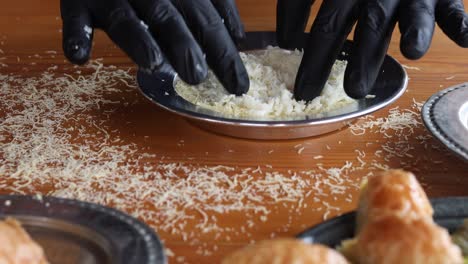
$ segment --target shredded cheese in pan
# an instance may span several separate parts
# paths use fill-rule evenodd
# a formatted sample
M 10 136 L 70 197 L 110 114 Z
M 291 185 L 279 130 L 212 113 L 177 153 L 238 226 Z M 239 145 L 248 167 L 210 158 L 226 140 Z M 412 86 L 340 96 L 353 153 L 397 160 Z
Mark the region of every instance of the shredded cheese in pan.
M 208 78 L 204 83 L 196 86 L 191 86 L 180 80 L 176 81 L 175 89 L 180 96 L 196 105 L 213 111 L 225 117 L 241 119 L 266 120 L 292 120 L 322 117 L 326 115 L 348 112 L 358 108 L 357 101 L 347 96 L 343 87 L 344 72 L 347 65 L 347 61 L 335 61 L 328 80 L 320 96 L 307 103 L 303 101 L 295 101 L 292 91 L 299 66 L 303 53 L 299 51 L 290 51 L 271 47 L 263 51 L 257 51 L 253 53 L 240 53 L 250 79 L 250 88 L 247 94 L 240 96 L 236 96 L 228 93 L 210 70 Z

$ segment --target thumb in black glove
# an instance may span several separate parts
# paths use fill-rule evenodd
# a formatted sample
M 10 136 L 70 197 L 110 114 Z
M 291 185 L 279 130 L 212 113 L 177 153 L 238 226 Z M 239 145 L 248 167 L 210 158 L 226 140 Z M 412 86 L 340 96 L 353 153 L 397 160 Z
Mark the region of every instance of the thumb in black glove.
M 248 75 L 238 54 L 234 41 L 239 42 L 245 35 L 234 0 L 78 0 L 61 0 L 61 10 L 63 22 L 63 47 L 65 55 L 72 63 L 82 64 L 89 60 L 94 27 L 103 29 L 114 42 L 140 67 L 148 71 L 162 71 L 173 68 L 186 83 L 193 84 L 198 84 L 206 78 L 209 65 L 223 85 L 229 92 L 239 95 L 247 92 L 249 85 Z

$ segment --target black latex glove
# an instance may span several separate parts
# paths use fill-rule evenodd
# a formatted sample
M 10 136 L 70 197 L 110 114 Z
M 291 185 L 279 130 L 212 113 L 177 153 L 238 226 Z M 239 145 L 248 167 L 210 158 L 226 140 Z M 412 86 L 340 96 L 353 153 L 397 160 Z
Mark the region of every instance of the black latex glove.
M 468 17 L 464 10 L 463 0 L 324 0 L 311 29 L 307 42 L 304 55 L 296 81 L 294 94 L 297 99 L 311 100 L 320 94 L 327 80 L 334 62 L 338 56 L 342 46 L 356 21 L 357 25 L 354 36 L 354 41 L 345 75 L 344 86 L 346 93 L 353 98 L 362 98 L 370 92 L 379 72 L 389 45 L 393 30 L 398 21 L 401 33 L 400 48 L 403 55 L 410 59 L 417 59 L 423 56 L 430 46 L 436 22 L 446 35 L 459 45 L 463 47 L 468 47 Z M 277 7 L 277 33 L 280 47 L 289 48 L 292 42 L 303 34 L 313 0 L 278 0 Z
M 229 92 L 239 95 L 247 92 L 249 85 L 249 79 L 234 42 L 240 41 L 245 35 L 234 0 L 61 0 L 61 11 L 63 22 L 63 47 L 65 55 L 72 63 L 83 64 L 89 59 L 94 28 L 103 29 L 114 42 L 141 68 L 152 71 L 160 71 L 170 69 L 170 64 L 184 81 L 191 84 L 197 84 L 203 81 L 207 76 L 208 64 L 224 86 Z

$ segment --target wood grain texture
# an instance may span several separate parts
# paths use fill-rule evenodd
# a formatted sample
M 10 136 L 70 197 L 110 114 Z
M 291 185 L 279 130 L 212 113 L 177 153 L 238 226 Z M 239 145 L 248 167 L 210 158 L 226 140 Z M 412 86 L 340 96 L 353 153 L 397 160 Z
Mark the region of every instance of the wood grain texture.
M 123 141 L 135 144 L 154 154 L 167 157 L 165 162 L 183 162 L 199 166 L 219 164 L 241 168 L 272 165 L 275 171 L 285 173 L 289 170 L 298 171 L 317 168 L 319 162 L 326 168 L 341 167 L 346 160 L 358 164 L 356 150 L 363 150 L 367 155 L 362 159 L 370 164 L 373 159 L 394 168 L 404 167 L 415 172 L 430 197 L 441 196 L 468 195 L 468 165 L 449 153 L 434 139 L 430 139 L 428 150 L 416 139 L 416 135 L 429 135 L 423 126 L 418 126 L 407 141 L 412 147 L 411 156 L 387 160 L 374 154 L 386 143 L 392 144 L 395 138 L 386 138 L 382 134 L 369 132 L 362 136 L 355 136 L 347 129 L 316 138 L 288 141 L 254 141 L 231 138 L 215 135 L 192 126 L 184 120 L 173 116 L 157 108 L 142 98 L 137 99 L 137 103 L 114 113 L 105 120 L 112 130 L 117 130 Z M 61 23 L 59 11 L 59 1 L 34 0 L 4 1 L 0 10 L 0 39 L 5 63 L 10 66 L 0 69 L 1 73 L 22 74 L 37 77 L 47 66 L 58 65 L 65 69 L 68 65 L 61 52 Z M 255 228 L 248 233 L 215 239 L 216 234 L 198 234 L 198 240 L 190 243 L 171 233 L 160 233 L 166 244 L 179 258 L 171 257 L 170 263 L 217 263 L 225 254 L 254 240 L 268 239 L 273 236 L 291 236 L 323 220 L 323 212 L 301 207 L 291 217 L 289 209 L 280 207 L 270 214 L 266 223 L 257 219 Z M 458 47 L 437 29 L 431 49 L 426 56 L 418 61 L 410 61 L 403 58 L 399 52 L 399 33 L 396 29 L 389 53 L 402 63 L 416 67 L 421 70 L 408 70 L 410 80 L 407 92 L 392 106 L 376 113 L 375 117 L 386 117 L 389 109 L 395 107 L 402 109 L 410 108 L 414 100 L 422 102 L 439 90 L 468 80 L 468 51 Z M 247 30 L 273 30 L 275 26 L 275 0 L 237 0 Z M 97 32 L 93 49 L 93 58 L 104 58 L 104 63 L 127 67 L 133 66 L 127 57 L 108 40 L 103 32 Z M 325 199 L 340 209 L 331 213 L 329 217 L 355 208 L 357 191 L 350 191 L 352 202 L 342 200 L 334 201 L 332 196 Z M 240 214 L 217 215 L 218 223 L 240 228 L 246 217 Z M 58 51 L 57 57 L 45 56 L 40 59 L 33 56 L 51 50 Z M 356 181 L 368 171 L 356 171 L 350 177 Z M 306 148 L 299 156 L 295 147 L 300 143 Z M 134 100 L 139 94 L 129 94 L 129 99 Z M 92 114 L 95 119 L 103 118 L 97 112 Z M 0 109 L 0 119 L 4 113 L 5 109 Z M 323 159 L 313 159 L 321 154 Z M 183 147 L 177 145 L 183 139 Z M 189 228 L 186 232 L 198 232 Z M 315 4 L 313 14 L 319 5 Z M 44 193 L 51 191 L 45 188 Z

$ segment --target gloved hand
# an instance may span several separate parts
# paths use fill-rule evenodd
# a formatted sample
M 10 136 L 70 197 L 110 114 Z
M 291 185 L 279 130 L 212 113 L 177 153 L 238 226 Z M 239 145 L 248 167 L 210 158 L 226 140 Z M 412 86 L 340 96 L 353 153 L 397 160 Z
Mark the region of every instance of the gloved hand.
M 207 76 L 208 64 L 226 89 L 231 93 L 239 95 L 247 92 L 249 85 L 248 76 L 234 43 L 244 38 L 245 34 L 234 0 L 61 0 L 61 11 L 63 23 L 63 47 L 65 55 L 72 63 L 82 64 L 89 60 L 94 27 L 103 29 L 114 42 L 138 65 L 145 70 L 156 71 L 168 69 L 170 64 L 183 80 L 190 84 L 197 84 L 203 81 Z
M 403 55 L 409 59 L 418 59 L 424 55 L 430 46 L 436 22 L 446 35 L 459 45 L 463 47 L 468 47 L 468 17 L 464 10 L 463 0 L 324 0 L 308 36 L 305 52 L 296 81 L 294 94 L 297 99 L 311 100 L 320 94 L 330 73 L 331 68 L 339 53 L 343 44 L 356 21 L 357 25 L 355 32 L 353 45 L 345 74 L 344 85 L 346 93 L 353 98 L 361 98 L 367 95 L 375 82 L 389 45 L 393 30 L 397 22 L 401 33 L 400 48 Z M 306 25 L 313 0 L 277 0 L 277 33 L 280 46 L 286 48 L 291 46 L 291 42 L 300 37 Z

